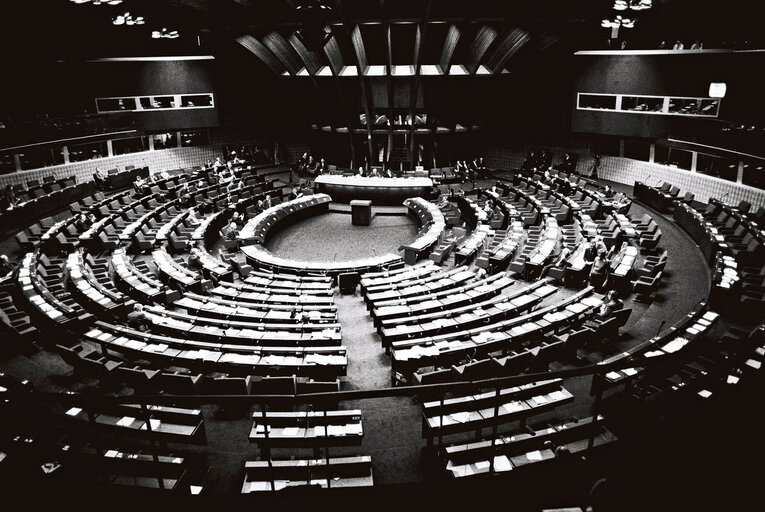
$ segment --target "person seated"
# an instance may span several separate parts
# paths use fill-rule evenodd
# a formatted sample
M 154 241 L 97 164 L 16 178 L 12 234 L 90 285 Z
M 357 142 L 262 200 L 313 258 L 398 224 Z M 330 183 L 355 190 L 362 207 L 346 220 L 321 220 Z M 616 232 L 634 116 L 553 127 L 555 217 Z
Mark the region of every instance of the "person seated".
M 606 293 L 602 304 L 595 313 L 594 317 L 599 320 L 607 320 L 614 312 L 623 308 L 623 302 L 619 299 L 615 290 L 611 290 Z
M 266 194 L 263 204 L 263 209 L 266 210 L 272 207 L 273 205 L 272 198 L 271 200 L 270 194 Z
M 361 165 L 358 169 L 356 176 L 360 177 L 364 177 L 365 175 L 364 171 L 364 167 L 362 166 Z
M 98 167 L 96 167 L 96 171 L 93 174 L 93 176 L 96 188 L 100 190 L 105 190 L 107 187 L 107 175 Z
M 235 164 L 244 163 L 244 160 L 239 158 L 236 151 L 232 151 L 231 154 L 232 159 L 230 163 Z
M 213 169 L 216 170 L 220 168 L 225 166 L 225 165 L 222 160 L 221 157 L 216 157 L 216 159 L 212 166 Z
M 75 222 L 75 226 L 77 230 L 80 234 L 84 233 L 90 227 L 91 223 L 88 218 L 87 213 L 81 212 L 78 216 Z
M 202 219 L 200 219 L 197 213 L 196 209 L 190 209 L 188 214 L 186 218 L 187 223 L 191 226 L 197 226 L 201 224 L 202 223 Z
M 191 204 L 191 192 L 188 184 L 185 182 L 178 193 L 178 199 L 181 206 L 185 207 L 189 207 Z
M 572 252 L 567 247 L 563 247 L 560 251 L 557 256 L 552 254 L 548 257 L 548 261 L 543 267 L 540 273 L 540 279 L 545 278 L 549 272 L 553 268 L 564 269 L 568 263 L 568 259 Z M 564 283 L 565 285 L 565 278 Z
M 11 274 L 14 268 L 14 266 L 10 261 L 8 256 L 4 254 L 0 254 L 0 278 L 3 278 Z
M 232 222 L 228 224 L 228 225 L 221 229 L 221 234 L 224 239 L 229 241 L 237 239 L 238 229 L 236 223 Z
M 484 206 L 484 212 L 486 213 L 487 219 L 488 220 L 490 221 L 494 215 L 493 202 L 492 200 L 487 200 Z
M 387 178 L 393 178 L 393 176 L 392 172 L 389 168 L 384 171 L 383 176 Z
M 315 158 L 311 155 L 310 155 L 307 162 L 306 163 L 306 170 L 308 174 L 313 175 L 317 172 L 316 171 L 317 164 L 314 159 Z
M 146 314 L 143 310 L 143 304 L 135 304 L 132 312 L 128 313 L 127 318 L 127 325 L 135 329 L 143 331 L 147 331 L 149 328 L 150 321 Z
M 232 217 L 232 222 L 233 222 L 239 226 L 243 226 L 245 222 L 246 218 L 244 213 L 240 212 L 235 212 Z
M 328 172 L 328 168 L 326 162 L 324 158 L 321 158 L 319 162 L 316 166 L 316 175 L 320 175 L 325 173 Z
M 598 253 L 607 253 L 609 252 L 606 245 L 605 246 L 604 240 L 602 235 L 596 235 L 594 238 L 594 246 L 597 254 Z
M 186 265 L 190 270 L 197 271 L 201 271 L 203 267 L 200 251 L 198 248 L 192 248 L 189 257 L 187 258 Z
M 232 179 L 233 180 L 229 180 L 227 185 L 226 188 L 227 193 L 232 193 L 237 190 L 238 187 L 237 182 Z
M 379 172 L 377 168 L 372 168 L 372 170 L 370 174 L 370 177 L 379 178 L 380 176 Z
M 135 192 L 140 196 L 147 194 L 149 189 L 146 181 L 143 177 L 137 176 L 133 184 Z

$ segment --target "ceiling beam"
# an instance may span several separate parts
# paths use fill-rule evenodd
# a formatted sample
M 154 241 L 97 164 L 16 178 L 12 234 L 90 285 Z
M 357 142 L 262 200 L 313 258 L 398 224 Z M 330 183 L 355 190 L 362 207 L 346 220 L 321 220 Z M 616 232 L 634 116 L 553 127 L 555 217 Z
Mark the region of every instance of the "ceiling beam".
M 264 45 L 260 41 L 254 37 L 249 35 L 244 35 L 236 38 L 237 42 L 252 53 L 267 65 L 272 71 L 278 75 L 281 75 L 285 70 L 285 68 L 279 59 Z
M 386 74 L 388 117 L 388 133 L 385 156 L 385 163 L 387 169 L 392 148 L 393 140 L 394 100 L 394 90 L 392 74 L 392 40 L 391 25 L 389 21 L 389 4 L 384 0 L 380 0 L 383 11 L 383 19 L 385 36 L 386 54 Z
M 302 67 L 300 59 L 293 48 L 284 38 L 280 33 L 273 31 L 266 35 L 263 40 L 264 45 L 278 58 L 283 65 L 292 75 L 296 75 Z
M 410 155 L 413 169 L 417 163 L 416 158 L 414 153 L 416 124 L 415 116 L 419 91 L 421 72 L 420 74 L 423 47 L 422 43 L 426 35 L 428 23 L 432 5 L 432 0 L 428 0 L 424 15 L 420 22 L 416 27 L 415 42 L 413 52 L 414 75 L 411 81 L 409 115 L 411 120 L 410 135 Z
M 315 75 L 315 74 L 321 66 L 321 62 L 315 53 L 308 51 L 303 43 L 298 36 L 294 32 L 288 39 L 289 43 L 303 62 L 310 75 Z
M 496 38 L 498 34 L 497 30 L 490 26 L 484 25 L 479 29 L 469 47 L 465 65 L 468 71 L 471 75 L 475 74 L 484 55 Z
M 351 31 L 351 40 L 356 57 L 359 67 L 359 75 L 363 74 L 368 66 L 368 62 L 362 35 L 361 32 L 360 27 L 357 23 Z
M 485 64 L 494 74 L 500 74 L 510 58 L 516 53 L 528 42 L 530 38 L 528 33 L 517 27 L 510 30 L 501 41 L 494 49 L 485 60 Z
M 444 74 L 448 74 L 454 52 L 460 39 L 461 33 L 460 29 L 455 25 L 451 25 L 447 33 L 445 40 L 443 44 L 440 62 L 441 69 L 443 70 Z

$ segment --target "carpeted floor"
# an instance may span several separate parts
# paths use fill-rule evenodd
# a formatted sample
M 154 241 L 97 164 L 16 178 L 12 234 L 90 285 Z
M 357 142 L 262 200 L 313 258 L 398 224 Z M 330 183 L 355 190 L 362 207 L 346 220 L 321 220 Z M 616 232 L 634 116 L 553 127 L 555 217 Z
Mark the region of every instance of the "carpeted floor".
M 328 212 L 307 219 L 287 227 L 274 235 L 268 242 L 266 247 L 277 256 L 306 261 L 342 261 L 370 257 L 387 253 L 396 253 L 401 245 L 409 243 L 415 239 L 418 231 L 417 223 L 405 215 L 375 215 L 369 226 L 354 226 L 351 222 L 351 214 Z

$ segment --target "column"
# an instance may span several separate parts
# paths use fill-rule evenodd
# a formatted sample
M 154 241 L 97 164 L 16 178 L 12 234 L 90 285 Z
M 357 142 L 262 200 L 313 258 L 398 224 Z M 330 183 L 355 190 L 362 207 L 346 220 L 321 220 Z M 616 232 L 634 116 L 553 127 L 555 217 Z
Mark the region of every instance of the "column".
M 691 172 L 696 172 L 697 170 L 698 152 L 694 151 L 692 153 L 691 168 Z
M 108 157 L 112 157 L 114 156 L 113 149 L 112 141 L 113 140 L 109 139 L 106 141 L 107 149 L 107 155 Z
M 742 184 L 743 182 L 743 178 L 744 164 L 743 160 L 738 162 L 737 174 L 736 183 L 738 184 Z
M 649 149 L 649 163 L 655 163 L 655 144 L 651 142 Z

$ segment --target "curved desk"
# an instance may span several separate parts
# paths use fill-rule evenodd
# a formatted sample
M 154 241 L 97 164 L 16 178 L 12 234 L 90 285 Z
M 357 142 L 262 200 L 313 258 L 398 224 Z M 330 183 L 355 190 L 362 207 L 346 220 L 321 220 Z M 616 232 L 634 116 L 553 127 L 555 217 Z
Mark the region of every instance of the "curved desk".
M 284 272 L 300 274 L 318 274 L 335 276 L 342 273 L 355 272 L 362 274 L 367 272 L 385 270 L 388 266 L 402 262 L 401 257 L 391 253 L 369 258 L 341 262 L 301 261 L 278 257 L 260 245 L 266 242 L 271 230 L 300 218 L 316 214 L 327 209 L 332 198 L 325 194 L 316 194 L 279 204 L 263 212 L 249 221 L 239 233 L 241 249 L 250 265 L 257 269 L 264 269 L 276 272 Z
M 399 205 L 406 199 L 412 197 L 427 197 L 434 184 L 430 178 L 382 178 L 351 176 L 347 177 L 336 175 L 321 175 L 314 179 L 319 191 L 331 195 L 334 201 L 346 203 L 354 199 L 367 199 L 378 205 Z
M 413 266 L 422 256 L 427 256 L 430 252 L 440 241 L 446 226 L 444 216 L 437 206 L 430 202 L 418 197 L 406 199 L 403 204 L 408 207 L 408 214 L 417 218 L 423 228 L 428 228 L 423 232 L 421 232 L 417 239 L 408 245 L 404 245 L 405 262 Z

